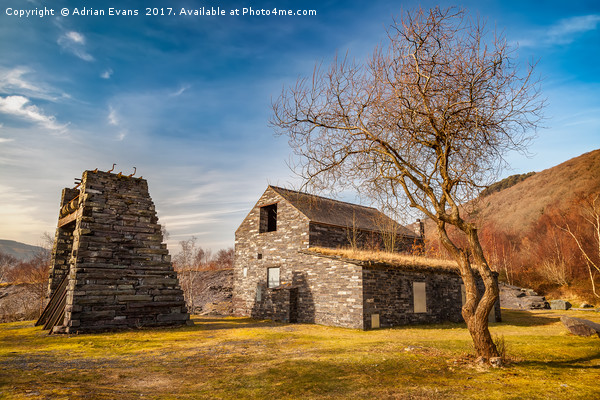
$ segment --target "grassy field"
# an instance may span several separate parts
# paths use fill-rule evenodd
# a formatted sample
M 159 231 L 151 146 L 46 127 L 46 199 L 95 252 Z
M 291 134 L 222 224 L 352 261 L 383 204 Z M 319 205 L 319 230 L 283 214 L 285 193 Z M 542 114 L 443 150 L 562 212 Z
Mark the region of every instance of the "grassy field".
M 505 322 L 491 326 L 492 333 L 505 340 L 509 362 L 505 368 L 490 369 L 474 365 L 469 337 L 463 325 L 453 324 L 383 329 L 369 332 L 304 324 L 287 325 L 241 318 L 194 318 L 195 325 L 176 329 L 158 329 L 75 336 L 49 336 L 30 322 L 0 324 L 0 399 L 269 399 L 290 398 L 313 399 L 355 398 L 362 399 L 600 399 L 600 339 L 571 336 L 557 319 L 563 312 L 523 312 L 502 310 Z M 600 322 L 600 313 L 571 311 L 567 314 Z

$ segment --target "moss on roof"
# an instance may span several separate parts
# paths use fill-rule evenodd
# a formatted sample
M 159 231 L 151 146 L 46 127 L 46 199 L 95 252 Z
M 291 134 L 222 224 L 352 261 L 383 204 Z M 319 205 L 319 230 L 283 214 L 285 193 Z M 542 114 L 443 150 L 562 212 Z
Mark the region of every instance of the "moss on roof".
M 325 257 L 337 258 L 343 260 L 365 266 L 394 267 L 404 270 L 425 271 L 441 271 L 459 274 L 457 263 L 455 261 L 403 254 L 378 251 L 372 251 L 345 249 L 334 249 L 313 247 L 306 250 L 305 252 Z

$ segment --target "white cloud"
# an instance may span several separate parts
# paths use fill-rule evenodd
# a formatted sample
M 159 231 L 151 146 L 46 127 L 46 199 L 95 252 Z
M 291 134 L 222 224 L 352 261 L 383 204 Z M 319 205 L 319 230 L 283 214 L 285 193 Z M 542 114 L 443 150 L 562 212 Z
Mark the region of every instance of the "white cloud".
M 87 52 L 85 48 L 86 39 L 81 33 L 73 31 L 69 31 L 58 38 L 57 42 L 63 49 L 71 53 L 85 61 L 89 62 L 94 61 L 94 57 Z
M 0 90 L 5 91 L 9 89 L 23 89 L 38 92 L 42 92 L 41 88 L 29 82 L 23 78 L 23 74 L 24 75 L 31 72 L 29 68 L 23 67 L 17 67 L 9 70 L 5 69 L 0 69 Z
M 185 91 L 191 87 L 190 85 L 185 85 L 180 88 L 180 89 L 175 92 L 170 93 L 169 96 L 171 97 L 175 97 L 179 96 L 185 92 Z
M 112 106 L 109 106 L 108 122 L 110 125 L 117 126 L 119 125 L 119 119 L 115 110 Z
M 110 79 L 113 73 L 113 70 L 110 68 L 108 68 L 108 69 L 102 72 L 100 76 L 101 78 L 106 79 Z
M 58 90 L 44 83 L 35 82 L 35 79 L 31 79 L 29 76 L 34 74 L 34 71 L 27 67 L 23 66 L 18 66 L 10 69 L 0 68 L 0 92 L 23 95 L 34 98 L 55 101 L 61 98 L 71 98 L 68 94 L 62 93 Z
M 0 97 L 0 112 L 21 118 L 31 122 L 37 123 L 51 130 L 62 130 L 66 128 L 66 125 L 58 125 L 55 117 L 47 115 L 35 105 L 27 105 L 31 101 L 26 97 L 16 95 L 18 96 L 12 96 Z
M 186 227 L 217 222 L 221 220 L 223 215 L 237 214 L 247 212 L 248 210 L 244 208 L 236 208 L 238 209 L 215 210 L 204 212 L 176 215 L 169 215 L 160 218 L 163 223 L 170 228 L 176 228 Z
M 107 117 L 108 123 L 108 124 L 117 127 L 121 127 L 121 121 L 119 116 L 118 115 L 116 110 L 111 106 L 109 106 L 109 112 Z M 117 134 L 116 139 L 118 141 L 123 141 L 127 135 L 128 132 L 127 129 L 121 129 L 121 131 Z
M 38 207 L 38 203 L 30 191 L 13 186 L 0 184 L 0 220 L 3 222 L 0 225 L 0 237 L 5 238 L 10 238 L 16 240 L 28 241 L 29 233 L 34 232 L 40 233 L 47 230 L 47 224 L 38 217 L 39 212 Z
M 590 15 L 572 17 L 563 19 L 545 29 L 539 30 L 535 32 L 531 32 L 528 37 L 517 41 L 521 47 L 547 46 L 566 45 L 575 41 L 580 35 L 597 29 L 600 25 L 600 14 L 592 14 Z
M 590 31 L 596 30 L 600 22 L 600 15 L 588 15 L 586 16 L 574 17 L 561 20 L 555 25 L 548 30 L 548 40 L 553 43 L 560 44 L 567 44 L 572 42 L 577 34 L 584 33 Z
M 70 31 L 65 34 L 66 37 L 76 43 L 83 44 L 85 44 L 85 39 L 83 35 L 79 33 L 74 31 Z
M 14 139 L 10 138 L 0 138 L 0 143 L 6 143 L 14 141 Z M 0 124 L 0 129 L 2 126 L 2 124 Z

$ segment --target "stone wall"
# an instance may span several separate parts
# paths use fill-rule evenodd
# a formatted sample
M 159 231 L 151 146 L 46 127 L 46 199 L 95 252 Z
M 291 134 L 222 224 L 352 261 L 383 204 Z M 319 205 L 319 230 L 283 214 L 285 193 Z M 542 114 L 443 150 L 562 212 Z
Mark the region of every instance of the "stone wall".
M 463 322 L 461 314 L 462 300 L 461 286 L 462 281 L 459 275 L 452 273 L 437 271 L 404 271 L 399 268 L 370 266 L 363 268 L 364 308 L 364 322 L 366 330 L 371 328 L 371 314 L 379 314 L 380 327 L 389 327 L 403 325 L 424 323 L 457 322 Z M 425 282 L 426 294 L 426 313 L 414 313 L 414 307 L 413 282 Z
M 267 288 L 266 275 L 265 271 L 262 281 L 257 283 L 252 301 L 252 308 L 250 313 L 244 314 L 259 319 L 271 319 L 283 322 L 315 323 L 319 324 L 352 328 L 363 329 L 362 304 L 363 300 L 362 291 L 362 280 L 360 266 L 331 258 L 321 257 L 307 253 L 297 253 L 296 260 L 288 265 L 281 265 L 282 275 L 291 276 L 291 280 L 283 281 L 281 286 L 274 288 Z
M 163 239 L 153 203 L 149 195 L 146 180 L 102 172 L 85 171 L 83 175 L 78 202 L 77 216 L 73 230 L 72 249 L 69 261 L 69 279 L 63 326 L 55 326 L 55 331 L 68 333 L 101 331 L 129 327 L 176 325 L 185 324 L 189 319 L 176 273 L 173 269 L 166 245 L 162 243 Z M 62 256 L 55 250 L 54 260 L 58 260 Z M 54 271 L 61 265 L 55 262 Z M 61 245 L 54 245 L 57 250 Z M 62 235 L 58 232 L 57 239 Z
M 291 268 L 295 260 L 298 250 L 308 248 L 308 219 L 270 188 L 261 197 L 237 230 L 235 236 L 235 250 L 233 290 L 233 306 L 235 315 L 250 316 L 255 308 L 255 302 L 257 291 L 261 287 L 266 288 L 267 274 L 267 268 L 274 267 L 281 267 L 280 282 L 288 282 L 292 280 Z M 277 222 L 275 231 L 259 233 L 260 221 L 260 207 L 277 203 Z
M 300 322 L 352 327 L 362 329 L 362 295 L 360 270 L 356 265 L 298 252 L 309 247 L 309 221 L 304 215 L 271 189 L 267 189 L 242 223 L 236 232 L 234 272 L 234 283 L 233 306 L 235 315 L 259 318 L 268 318 L 286 322 L 293 320 Z M 259 233 L 260 207 L 277 203 L 277 227 L 275 231 Z M 281 288 L 267 288 L 267 268 L 279 267 Z
M 462 317 L 463 291 L 463 284 L 460 275 L 456 272 L 428 269 L 423 269 L 419 271 L 405 270 L 396 267 L 382 266 L 364 266 L 363 271 L 364 305 L 364 323 L 365 329 L 371 329 L 372 314 L 379 314 L 380 327 L 388 327 L 413 324 L 421 324 L 451 322 L 464 322 Z M 425 282 L 426 312 L 414 312 L 414 282 Z M 501 318 L 499 301 L 490 315 L 490 322 L 500 322 Z M 477 285 L 481 294 L 484 289 L 482 278 L 477 278 Z

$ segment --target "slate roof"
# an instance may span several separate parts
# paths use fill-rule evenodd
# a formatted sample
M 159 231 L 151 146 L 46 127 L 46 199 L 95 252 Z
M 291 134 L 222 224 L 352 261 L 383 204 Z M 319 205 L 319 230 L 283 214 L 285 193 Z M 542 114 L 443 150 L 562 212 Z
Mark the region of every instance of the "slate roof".
M 303 214 L 312 222 L 342 227 L 346 228 L 355 226 L 358 229 L 372 231 L 381 231 L 383 226 L 391 226 L 395 225 L 398 233 L 403 236 L 412 237 L 419 237 L 414 232 L 399 224 L 375 208 L 358 205 L 301 192 L 274 186 L 268 186 L 273 190 L 280 195 Z

